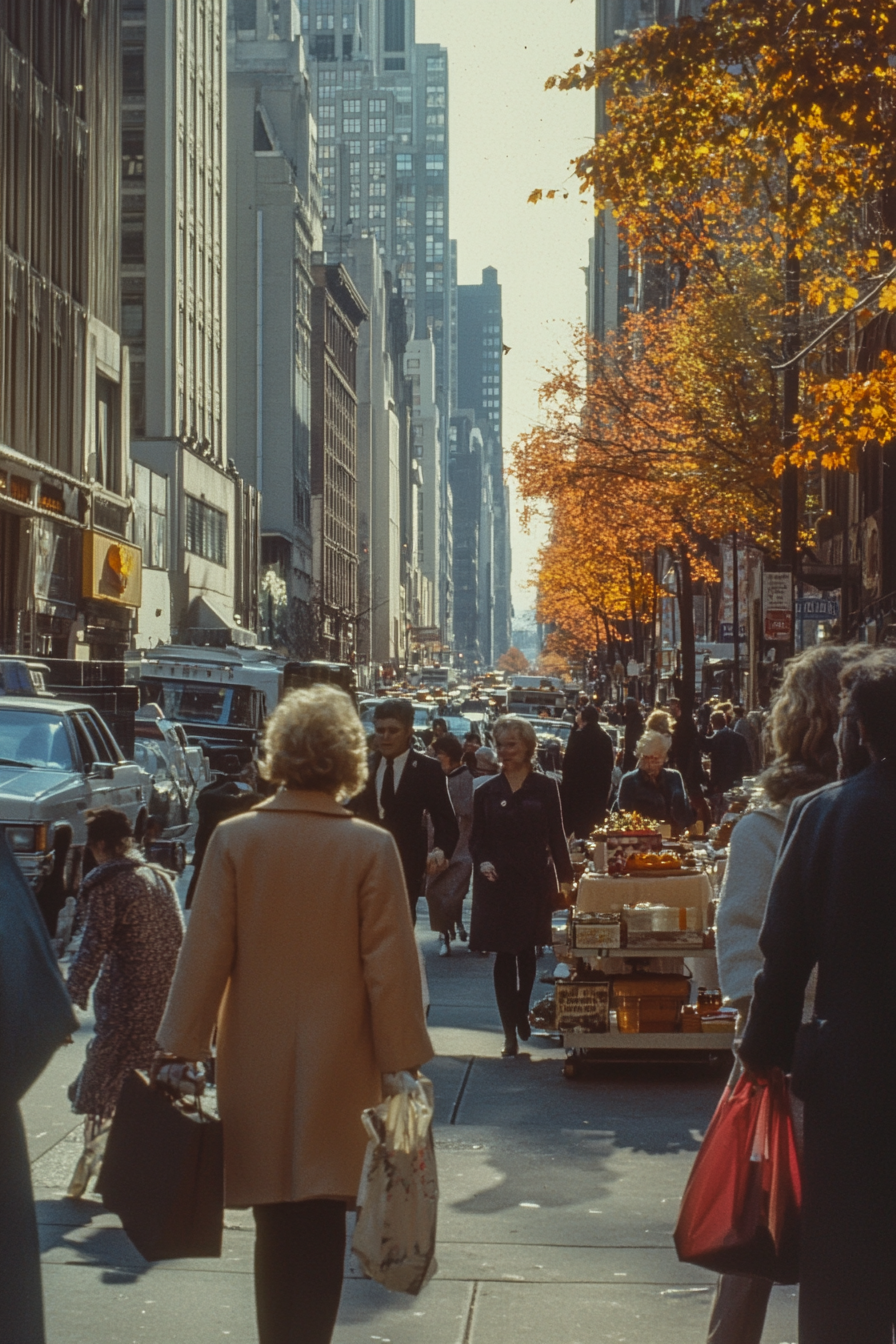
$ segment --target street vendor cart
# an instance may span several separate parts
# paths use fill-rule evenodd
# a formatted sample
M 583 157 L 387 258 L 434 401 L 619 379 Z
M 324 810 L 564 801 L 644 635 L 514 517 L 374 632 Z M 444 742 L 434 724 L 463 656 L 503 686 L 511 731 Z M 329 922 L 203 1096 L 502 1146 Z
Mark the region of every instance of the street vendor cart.
M 706 990 L 693 1002 L 695 988 L 717 980 L 714 950 L 715 891 L 710 871 L 688 844 L 664 844 L 659 828 L 637 819 L 623 819 L 614 830 L 595 832 L 589 866 L 578 878 L 574 904 L 564 924 L 555 931 L 555 955 L 567 972 L 554 977 L 554 1027 L 567 1053 L 565 1076 L 575 1078 L 588 1060 L 649 1060 L 714 1062 L 729 1053 L 734 1043 L 734 1012 L 723 1009 L 716 990 Z

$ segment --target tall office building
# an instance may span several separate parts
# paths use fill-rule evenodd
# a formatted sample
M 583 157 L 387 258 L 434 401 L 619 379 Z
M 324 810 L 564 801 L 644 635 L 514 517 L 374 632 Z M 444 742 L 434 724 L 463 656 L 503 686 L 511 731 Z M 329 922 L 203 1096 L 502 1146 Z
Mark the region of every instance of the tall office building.
M 167 546 L 158 553 L 150 584 L 145 576 L 139 642 L 200 637 L 198 632 L 215 630 L 219 640 L 237 639 L 257 622 L 257 495 L 244 484 L 230 460 L 225 382 L 227 330 L 226 299 L 226 0 L 122 0 L 122 328 L 131 350 L 131 455 L 137 467 L 134 492 L 144 491 L 143 512 L 157 518 L 156 500 L 167 500 Z M 149 539 L 143 557 L 155 554 Z
M 655 286 L 663 280 L 639 265 L 637 258 L 631 257 L 625 241 L 621 238 L 612 209 L 608 207 L 596 217 L 594 234 L 589 243 L 589 264 L 587 270 L 586 318 L 588 329 L 601 341 L 620 326 L 625 311 L 651 306 L 656 301 Z M 658 24 L 670 24 L 686 16 L 698 16 L 705 6 L 705 0 L 596 0 L 597 51 L 616 45 L 632 31 Z M 596 136 L 602 135 L 607 129 L 605 90 L 598 88 L 596 96 Z
M 118 0 L 96 0 L 89 6 L 74 0 L 8 0 L 0 6 L 0 66 L 4 91 L 0 104 L 0 599 L 0 650 L 46 656 L 118 657 L 130 644 L 141 581 L 141 554 L 129 544 L 130 515 L 127 452 L 127 354 L 119 334 L 120 41 Z
M 359 609 L 358 605 L 357 414 L 357 357 L 360 325 L 368 318 L 368 309 L 344 267 L 315 261 L 312 266 L 311 323 L 312 426 L 311 441 L 311 504 L 315 598 L 318 621 L 317 644 L 321 656 L 334 661 L 355 660 Z
M 480 651 L 485 663 L 492 663 L 510 646 L 512 606 L 511 601 L 510 505 L 508 490 L 504 480 L 502 437 L 503 385 L 503 325 L 501 288 L 495 268 L 484 268 L 481 284 L 457 286 L 458 389 L 459 414 L 467 414 L 481 430 L 483 449 L 483 509 L 481 529 L 479 571 Z
M 261 493 L 262 573 L 273 573 L 286 584 L 286 610 L 264 624 L 265 639 L 284 645 L 293 657 L 316 657 L 311 517 L 311 257 L 322 248 L 319 190 L 315 162 L 316 136 L 297 8 L 274 0 L 229 0 L 227 41 L 228 77 L 228 384 L 229 450 L 242 476 Z
M 345 260 L 353 236 L 365 231 L 377 240 L 394 292 L 404 300 L 409 335 L 419 341 L 431 340 L 435 356 L 435 398 L 439 411 L 438 469 L 418 485 L 413 462 L 403 463 L 402 482 L 406 489 L 402 512 L 409 526 L 417 526 L 412 492 L 419 487 L 425 493 L 437 479 L 442 493 L 434 500 L 442 526 L 441 565 L 432 597 L 443 641 L 451 643 L 452 577 L 445 557 L 450 550 L 451 501 L 443 427 L 447 426 L 452 397 L 451 266 L 448 231 L 448 53 L 437 45 L 415 42 L 415 0 L 301 0 L 302 23 L 314 88 L 325 249 L 329 261 Z M 425 626 L 423 611 L 429 604 L 427 585 L 405 565 L 403 577 L 407 625 Z M 402 554 L 409 561 L 415 550 L 407 526 L 402 535 Z

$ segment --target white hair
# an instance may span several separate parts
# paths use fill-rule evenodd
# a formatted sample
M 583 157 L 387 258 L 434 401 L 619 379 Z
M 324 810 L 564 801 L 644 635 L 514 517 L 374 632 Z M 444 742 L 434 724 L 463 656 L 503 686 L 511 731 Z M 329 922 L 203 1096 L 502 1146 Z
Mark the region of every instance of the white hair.
M 664 761 L 669 751 L 670 739 L 664 734 L 654 730 L 648 730 L 642 734 L 635 747 L 635 753 L 638 760 L 645 756 L 660 756 Z

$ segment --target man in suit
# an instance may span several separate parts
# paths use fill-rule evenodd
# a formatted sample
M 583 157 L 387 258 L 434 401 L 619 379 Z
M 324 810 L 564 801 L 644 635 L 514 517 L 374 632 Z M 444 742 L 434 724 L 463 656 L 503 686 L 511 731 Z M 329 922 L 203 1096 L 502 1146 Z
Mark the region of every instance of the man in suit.
M 720 821 L 724 809 L 723 795 L 752 771 L 752 760 L 746 739 L 732 730 L 728 725 L 724 712 L 717 710 L 711 716 L 712 735 L 703 739 L 703 748 L 710 757 L 710 791 L 713 803 L 714 821 Z
M 409 700 L 389 699 L 378 702 L 374 712 L 376 747 L 371 759 L 368 783 L 351 805 L 356 815 L 390 831 L 396 842 L 404 871 L 413 921 L 425 873 L 436 873 L 446 866 L 458 841 L 459 830 L 447 786 L 446 777 L 438 761 L 413 749 L 414 711 Z M 429 852 L 425 816 L 427 812 L 433 825 L 435 846 Z

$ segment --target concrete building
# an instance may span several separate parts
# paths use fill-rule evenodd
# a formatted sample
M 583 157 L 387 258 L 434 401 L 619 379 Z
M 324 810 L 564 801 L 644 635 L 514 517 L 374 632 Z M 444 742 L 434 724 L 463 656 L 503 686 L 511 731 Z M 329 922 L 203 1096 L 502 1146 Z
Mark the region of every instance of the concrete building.
M 589 330 L 600 340 L 619 327 L 625 311 L 651 306 L 656 300 L 651 291 L 664 280 L 641 266 L 638 258 L 630 256 L 611 209 L 607 209 L 596 217 L 593 237 L 589 242 L 589 263 L 586 273 L 586 321 Z M 597 51 L 619 44 L 630 31 L 658 24 L 670 24 L 685 16 L 698 16 L 705 6 L 705 0 L 596 0 Z M 602 135 L 607 129 L 605 90 L 598 89 L 596 99 L 596 136 Z
M 483 589 L 480 538 L 483 484 L 483 467 L 484 447 L 481 433 L 470 414 L 452 417 L 449 433 L 449 469 L 454 511 L 453 543 L 454 615 L 454 648 L 466 671 L 472 673 L 483 664 L 480 623 L 480 595 Z
M 0 8 L 0 64 L 4 91 L 0 104 L 0 421 L 0 650 L 56 657 L 116 657 L 129 646 L 140 595 L 142 554 L 131 545 L 128 464 L 128 361 L 119 328 L 120 34 L 118 0 L 95 0 L 89 7 L 72 0 L 7 0 Z
M 351 242 L 360 230 L 375 238 L 395 295 L 405 304 L 408 332 L 419 340 L 432 339 L 436 361 L 435 393 L 442 426 L 448 424 L 455 378 L 452 370 L 451 259 L 448 229 L 448 107 L 447 54 L 443 48 L 415 43 L 415 0 L 301 0 L 302 23 L 314 91 L 324 230 L 324 249 L 329 262 L 346 261 Z M 430 605 L 429 586 L 434 585 L 431 600 L 439 607 L 441 638 L 451 642 L 450 568 L 430 581 L 411 568 L 411 533 L 403 531 L 403 599 L 407 624 L 420 625 L 412 611 Z M 444 493 L 436 505 L 441 512 L 444 556 L 450 550 L 447 445 L 442 441 L 439 471 L 426 479 L 441 481 Z M 403 517 L 416 520 L 413 494 L 420 488 L 413 458 L 401 462 Z M 374 455 L 389 453 L 389 446 L 373 444 Z
M 321 259 L 312 265 L 312 370 L 311 501 L 317 654 L 332 661 L 356 661 L 358 616 L 357 399 L 357 360 L 359 329 L 368 316 L 367 308 L 344 267 L 324 264 Z
M 408 336 L 404 304 L 394 291 L 390 274 L 384 269 L 377 239 L 366 231 L 359 231 L 344 250 L 344 263 L 370 314 L 360 329 L 357 364 L 358 429 L 358 664 L 391 665 L 394 670 L 407 660 L 406 612 L 403 597 L 406 522 L 403 505 L 402 462 L 408 458 L 411 435 L 410 394 L 404 372 L 404 354 Z
M 510 510 L 509 493 L 504 480 L 502 437 L 503 388 L 503 325 L 501 288 L 495 268 L 489 267 L 482 271 L 482 284 L 457 286 L 458 399 L 461 406 L 481 431 L 483 450 L 483 534 L 480 540 L 479 586 L 480 652 L 487 665 L 493 663 L 510 646 L 512 609 L 511 588 Z
M 314 657 L 315 630 L 311 514 L 311 257 L 322 245 L 311 96 L 297 9 L 268 0 L 229 0 L 227 42 L 228 81 L 227 138 L 228 376 L 227 381 L 230 452 L 243 479 L 253 485 L 261 497 L 261 566 L 286 584 L 286 609 L 275 623 L 268 618 L 261 628 L 266 642 L 284 646 L 293 657 Z
M 434 340 L 429 339 L 408 341 L 404 368 L 412 389 L 412 455 L 416 505 L 415 560 L 423 580 L 417 594 L 417 610 L 412 615 L 413 627 L 438 630 L 438 644 L 435 637 L 418 640 L 419 652 L 426 646 L 447 647 L 451 642 L 449 623 L 453 601 L 453 567 L 451 547 L 453 509 L 449 482 L 443 475 L 443 439 L 441 415 L 437 398 L 436 354 Z
M 197 631 L 212 625 L 223 639 L 254 631 L 257 620 L 257 499 L 253 487 L 244 485 L 230 459 L 225 381 L 227 337 L 226 290 L 226 0 L 124 0 L 122 7 L 122 142 L 121 305 L 123 333 L 131 349 L 131 457 L 166 483 L 150 478 L 150 511 L 158 517 L 154 500 L 167 495 L 168 567 L 148 563 L 136 642 L 141 646 L 166 638 L 191 639 Z M 157 556 L 151 547 L 144 549 L 144 560 Z

